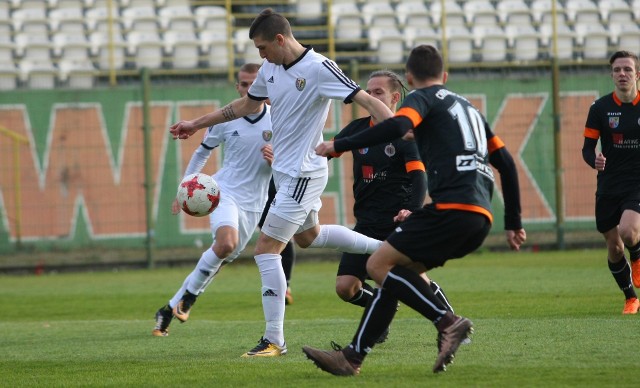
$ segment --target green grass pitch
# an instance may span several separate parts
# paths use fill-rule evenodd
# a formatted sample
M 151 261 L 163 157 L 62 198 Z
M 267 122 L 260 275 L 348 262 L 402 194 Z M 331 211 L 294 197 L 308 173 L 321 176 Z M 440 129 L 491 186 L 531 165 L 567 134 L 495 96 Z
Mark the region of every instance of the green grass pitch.
M 429 273 L 446 291 L 457 313 L 470 318 L 476 326 L 471 345 L 462 345 L 454 362 L 445 373 L 436 375 L 430 372 L 436 356 L 436 332 L 432 324 L 404 305 L 400 307 L 387 342 L 375 348 L 364 363 L 361 374 L 355 377 L 334 377 L 319 370 L 300 352 L 303 344 L 328 349 L 332 340 L 346 346 L 356 329 L 362 309 L 340 301 L 333 291 L 337 261 L 301 261 L 295 266 L 292 286 L 295 303 L 286 309 L 285 332 L 289 354 L 276 359 L 244 359 L 239 356 L 256 344 L 264 329 L 258 270 L 249 258 L 225 267 L 207 291 L 198 300 L 187 323 L 173 322 L 168 338 L 151 337 L 154 312 L 171 297 L 191 268 L 21 276 L 0 276 L 0 386 L 106 386 L 129 387 L 151 386 L 280 387 L 347 387 L 356 386 L 379 387 L 419 386 L 446 387 L 515 387 L 520 386 L 629 387 L 638 385 L 637 369 L 640 344 L 640 316 L 622 316 L 623 298 L 608 270 L 604 250 L 560 252 L 480 253 L 452 262 Z

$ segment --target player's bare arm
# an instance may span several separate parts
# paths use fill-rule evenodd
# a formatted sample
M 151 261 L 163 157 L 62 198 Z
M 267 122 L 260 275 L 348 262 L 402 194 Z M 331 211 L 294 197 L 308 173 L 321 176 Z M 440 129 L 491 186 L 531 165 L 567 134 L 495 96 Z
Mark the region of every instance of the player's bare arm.
M 237 118 L 245 116 L 255 111 L 263 102 L 254 100 L 247 97 L 243 97 L 233 101 L 225 106 L 213 112 L 204 115 L 193 120 L 182 120 L 172 125 L 169 130 L 174 139 L 187 139 L 200 129 L 225 122 L 233 120 Z
M 353 98 L 353 101 L 367 110 L 374 120 L 374 122 L 378 123 L 384 120 L 393 116 L 393 112 L 381 101 L 373 97 L 361 89 Z

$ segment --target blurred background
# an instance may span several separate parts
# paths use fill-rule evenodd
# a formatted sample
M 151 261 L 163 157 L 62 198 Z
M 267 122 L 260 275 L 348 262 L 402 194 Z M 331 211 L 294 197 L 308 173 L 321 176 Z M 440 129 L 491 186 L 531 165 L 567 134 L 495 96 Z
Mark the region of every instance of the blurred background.
M 260 11 L 268 6 L 288 17 L 298 40 L 335 60 L 350 77 L 364 85 L 371 70 L 390 69 L 402 74 L 405 60 L 412 46 L 429 43 L 442 50 L 450 76 L 447 86 L 475 102 L 514 155 L 520 173 L 524 222 L 530 237 L 526 249 L 564 249 L 603 245 L 593 218 L 596 173 L 581 160 L 585 116 L 593 100 L 613 90 L 607 59 L 619 49 L 640 52 L 640 0 L 441 0 L 427 1 L 367 0 L 212 1 L 166 0 L 0 0 L 0 268 L 42 269 L 46 266 L 98 265 L 125 260 L 149 267 L 198 258 L 201 250 L 211 243 L 208 220 L 170 214 L 170 205 L 189 158 L 202 138 L 173 142 L 167 129 L 176 120 L 197 117 L 236 98 L 234 75 L 244 62 L 262 62 L 248 35 L 249 24 Z M 330 162 L 330 181 L 322 199 L 321 222 L 352 225 L 351 159 L 347 156 Z M 353 119 L 366 114 L 353 106 L 334 102 L 325 130 L 328 139 Z M 502 200 L 498 189 L 494 201 L 496 222 L 485 249 L 504 249 Z M 221 159 L 221 151 L 215 151 L 205 171 L 213 174 Z

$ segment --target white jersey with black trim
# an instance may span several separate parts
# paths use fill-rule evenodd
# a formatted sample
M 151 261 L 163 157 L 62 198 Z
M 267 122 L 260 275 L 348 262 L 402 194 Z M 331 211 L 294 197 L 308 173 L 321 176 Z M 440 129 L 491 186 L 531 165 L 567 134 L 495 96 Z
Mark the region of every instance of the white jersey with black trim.
M 249 97 L 256 100 L 270 99 L 272 110 L 274 163 L 273 169 L 294 177 L 315 177 L 327 174 L 327 158 L 315 155 L 315 147 L 323 141 L 323 131 L 332 99 L 341 100 L 350 104 L 352 96 L 360 90 L 359 85 L 345 75 L 339 68 L 336 63 L 308 48 L 297 60 L 288 65 L 275 65 L 266 61 L 262 65 L 255 80 L 249 90 Z
M 251 115 L 209 127 L 200 146 L 195 151 L 185 172 L 185 176 L 193 173 L 200 172 L 210 156 L 213 149 L 224 143 L 224 149 L 222 167 L 213 176 L 220 188 L 222 197 L 226 195 L 233 197 L 240 208 L 246 211 L 262 212 L 266 203 L 271 172 L 271 168 L 263 157 L 261 149 L 264 145 L 271 142 L 272 130 L 270 115 L 270 108 L 266 103 L 264 110 L 259 114 Z

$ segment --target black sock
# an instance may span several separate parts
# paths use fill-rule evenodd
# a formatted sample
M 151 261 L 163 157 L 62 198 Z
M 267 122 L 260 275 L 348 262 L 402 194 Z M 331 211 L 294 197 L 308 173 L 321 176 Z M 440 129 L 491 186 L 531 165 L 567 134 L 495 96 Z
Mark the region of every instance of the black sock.
M 371 298 L 373 294 L 374 290 L 368 283 L 362 281 L 362 287 L 348 302 L 357 306 L 366 307 Z
M 633 286 L 631 280 L 631 270 L 625 257 L 623 257 L 619 262 L 615 263 L 608 261 L 608 266 L 614 279 L 624 294 L 626 299 L 637 297 Z
M 376 341 L 389 326 L 397 310 L 398 301 L 390 292 L 380 289 L 375 289 L 373 295 L 370 299 L 370 303 L 365 308 L 361 321 L 350 346 L 358 353 L 364 357 L 371 349 L 375 345 Z
M 433 291 L 435 295 L 442 303 L 446 308 L 450 312 L 454 313 L 454 312 L 453 308 L 449 302 L 447 297 L 443 290 L 435 281 L 431 280 L 430 282 L 430 286 Z
M 635 245 L 636 246 L 630 247 L 626 246 L 629 252 L 630 258 L 631 261 L 635 261 L 639 259 L 640 257 L 640 242 Z
M 290 240 L 281 253 L 282 260 L 281 261 L 285 276 L 288 287 L 290 282 L 293 267 L 296 259 L 296 254 L 295 249 L 293 244 Z
M 436 324 L 448 310 L 436 296 L 431 288 L 420 275 L 415 272 L 400 266 L 395 266 L 389 272 L 382 286 L 401 302 L 415 310 Z

